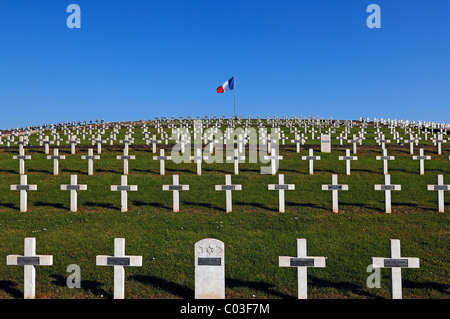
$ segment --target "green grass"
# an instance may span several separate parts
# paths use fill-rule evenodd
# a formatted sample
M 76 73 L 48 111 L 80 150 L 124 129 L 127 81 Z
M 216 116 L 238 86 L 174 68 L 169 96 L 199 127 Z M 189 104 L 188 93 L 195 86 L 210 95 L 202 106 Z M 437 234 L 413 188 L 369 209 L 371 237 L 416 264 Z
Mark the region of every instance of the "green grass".
M 226 298 L 295 298 L 297 294 L 296 269 L 278 267 L 278 256 L 295 256 L 297 238 L 307 238 L 308 256 L 327 256 L 327 268 L 308 269 L 308 298 L 390 298 L 390 270 L 382 269 L 381 289 L 366 288 L 367 271 L 372 257 L 389 257 L 389 239 L 401 239 L 402 256 L 420 258 L 420 269 L 402 270 L 403 298 L 450 298 L 450 287 L 448 258 L 450 201 L 446 200 L 446 213 L 437 213 L 437 192 L 426 191 L 426 184 L 435 184 L 437 174 L 443 174 L 445 183 L 450 183 L 449 145 L 443 146 L 443 155 L 438 155 L 429 141 L 425 142 L 425 154 L 433 157 L 425 163 L 425 175 L 419 175 L 419 163 L 411 159 L 408 146 L 388 146 L 389 154 L 397 157 L 388 163 L 392 184 L 402 184 L 402 191 L 392 191 L 392 214 L 384 214 L 384 192 L 373 190 L 373 184 L 383 184 L 382 162 L 374 160 L 381 152 L 380 147 L 374 144 L 372 127 L 357 155 L 359 161 L 352 161 L 352 176 L 345 176 L 345 162 L 336 160 L 349 145 L 339 146 L 337 140 L 333 140 L 333 153 L 320 155 L 323 160 L 314 162 L 315 175 L 308 175 L 308 162 L 300 160 L 311 144 L 316 150 L 320 142 L 307 140 L 300 154 L 295 153 L 295 144 L 282 147 L 279 173 L 285 174 L 285 183 L 295 184 L 296 191 L 286 191 L 286 213 L 278 213 L 278 192 L 267 190 L 267 184 L 277 182 L 277 177 L 259 174 L 260 164 L 240 164 L 240 175 L 232 175 L 233 184 L 242 184 L 243 191 L 233 191 L 233 212 L 225 214 L 225 194 L 214 190 L 215 184 L 224 184 L 226 174 L 233 174 L 233 163 L 202 164 L 203 176 L 197 176 L 195 163 L 176 164 L 166 161 L 166 176 L 159 176 L 159 161 L 152 161 L 151 148 L 143 146 L 141 130 L 137 128 L 134 137 L 137 145 L 131 146 L 130 155 L 136 155 L 136 160 L 129 161 L 128 185 L 138 185 L 138 192 L 128 192 L 128 212 L 120 213 L 120 193 L 110 191 L 110 185 L 119 185 L 124 163 L 114 158 L 122 153 L 122 147 L 104 145 L 100 160 L 94 162 L 94 176 L 87 176 L 87 162 L 79 158 L 87 153 L 87 141 L 72 156 L 68 145 L 59 146 L 60 155 L 66 155 L 66 160 L 60 160 L 60 176 L 52 176 L 53 162 L 47 159 L 42 147 L 26 147 L 26 154 L 33 157 L 25 163 L 29 184 L 38 184 L 38 190 L 28 192 L 28 213 L 19 213 L 19 192 L 9 190 L 9 185 L 19 183 L 18 161 L 11 158 L 18 153 L 17 146 L 0 149 L 0 254 L 4 260 L 0 265 L 0 298 L 23 298 L 23 266 L 6 266 L 6 255 L 22 254 L 24 237 L 37 237 L 37 254 L 52 254 L 55 264 L 51 267 L 36 267 L 36 298 L 112 298 L 113 284 L 113 267 L 95 267 L 95 255 L 112 254 L 114 237 L 126 237 L 126 255 L 143 255 L 143 267 L 126 267 L 126 298 L 194 298 L 194 243 L 200 239 L 212 237 L 225 242 Z M 180 174 L 180 184 L 190 184 L 190 191 L 180 192 L 180 213 L 172 213 L 172 192 L 162 192 L 162 184 L 171 184 L 173 174 Z M 339 174 L 339 183 L 349 185 L 349 190 L 339 193 L 339 214 L 331 213 L 331 191 L 321 191 L 321 184 L 331 184 L 331 174 Z M 71 174 L 78 174 L 78 184 L 88 184 L 88 191 L 78 191 L 78 213 L 70 212 L 69 191 L 60 191 L 60 185 L 69 183 Z M 68 264 L 77 264 L 81 267 L 82 289 L 70 289 L 66 287 Z M 37 144 L 33 135 L 29 144 Z M 123 139 L 124 129 L 116 140 Z

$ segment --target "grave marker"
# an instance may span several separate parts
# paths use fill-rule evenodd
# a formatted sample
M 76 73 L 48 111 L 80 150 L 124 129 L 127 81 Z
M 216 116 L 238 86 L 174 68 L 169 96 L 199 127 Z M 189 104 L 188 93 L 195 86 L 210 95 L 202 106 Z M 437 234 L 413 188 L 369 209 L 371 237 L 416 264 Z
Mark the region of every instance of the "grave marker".
M 297 239 L 297 257 L 279 256 L 279 267 L 297 267 L 298 287 L 298 299 L 307 299 L 307 267 L 326 268 L 326 257 L 307 256 L 306 239 Z
M 27 175 L 20 175 L 20 185 L 10 185 L 10 190 L 20 191 L 20 211 L 22 212 L 26 212 L 27 210 L 27 191 L 33 191 L 37 190 L 37 185 L 28 185 L 27 182 Z
M 177 175 L 173 175 L 173 184 L 171 185 L 163 185 L 162 190 L 165 191 L 172 191 L 173 193 L 173 212 L 179 212 L 179 191 L 188 191 L 189 189 L 189 185 L 179 185 L 179 176 Z
M 66 184 L 61 185 L 61 190 L 69 190 L 70 192 L 70 209 L 73 213 L 77 211 L 77 191 L 83 190 L 87 190 L 87 185 L 78 185 L 77 182 L 77 175 L 71 175 L 70 178 L 70 185 L 64 185 Z
M 427 190 L 430 191 L 437 191 L 438 199 L 438 212 L 440 213 L 444 213 L 444 191 L 449 191 L 450 189 L 450 185 L 444 185 L 444 180 L 443 175 L 437 175 L 437 185 L 427 185 Z
M 391 160 L 395 160 L 395 157 L 393 156 L 388 156 L 387 153 L 387 149 L 383 149 L 382 152 L 382 156 L 376 156 L 376 160 L 382 160 L 383 162 L 383 172 L 385 175 L 388 174 L 388 161 Z
M 99 160 L 100 158 L 100 156 L 98 155 L 93 156 L 93 150 L 94 149 L 90 148 L 88 150 L 88 155 L 86 156 L 81 156 L 81 159 L 86 160 L 88 160 L 88 175 L 93 175 L 93 160 Z
M 372 257 L 372 264 L 374 268 L 391 268 L 391 282 L 392 280 L 391 297 L 393 299 L 402 299 L 402 291 L 401 268 L 420 268 L 419 258 L 407 257 L 401 257 L 400 246 L 400 240 L 396 239 L 390 239 L 390 246 L 391 256 L 390 258 L 376 257 Z
M 309 149 L 309 156 L 302 156 L 301 160 L 308 160 L 309 162 L 309 174 L 312 175 L 314 174 L 314 166 L 313 162 L 316 160 L 320 160 L 322 158 L 319 156 L 313 156 L 313 149 Z
M 339 156 L 339 160 L 345 160 L 346 162 L 346 175 L 351 175 L 350 161 L 354 160 L 358 160 L 358 157 L 356 156 L 350 156 L 350 149 L 346 149 L 346 155 L 344 156 Z
M 35 291 L 36 271 L 35 266 L 49 266 L 53 265 L 53 255 L 36 255 L 36 238 L 25 238 L 24 243 L 24 255 L 8 255 L 6 263 L 8 265 L 19 265 L 24 266 L 24 299 L 35 299 Z
M 295 190 L 295 185 L 293 184 L 284 184 L 284 174 L 279 174 L 278 177 L 278 184 L 269 184 L 268 186 L 268 190 L 275 190 L 279 191 L 279 212 L 281 213 L 285 212 L 285 196 L 284 191 L 287 190 Z
M 56 147 L 54 150 L 54 154 L 52 155 L 47 156 L 47 159 L 53 160 L 53 173 L 54 175 L 58 175 L 59 173 L 59 160 L 64 160 L 65 158 L 65 156 L 63 156 L 59 155 L 59 151 Z
M 165 151 L 164 149 L 160 149 L 160 156 L 153 156 L 153 160 L 159 160 L 160 162 L 160 175 L 165 175 L 165 160 L 172 160 L 172 157 L 170 156 L 165 156 Z
M 125 271 L 124 266 L 141 267 L 142 265 L 142 256 L 129 256 L 125 255 L 125 238 L 114 238 L 114 256 L 102 255 L 96 255 L 96 266 L 114 266 L 114 299 L 125 299 Z
M 338 213 L 338 191 L 347 191 L 348 189 L 348 185 L 339 185 L 338 182 L 338 176 L 334 174 L 332 176 L 332 184 L 330 185 L 320 185 L 322 186 L 322 190 L 331 190 L 332 192 L 332 209 L 334 213 Z
M 231 192 L 235 190 L 239 191 L 242 190 L 242 185 L 235 185 L 231 184 L 231 175 L 225 175 L 225 185 L 215 185 L 215 190 L 218 191 L 225 191 L 226 195 L 226 212 L 231 212 L 232 210 L 232 194 Z
M 126 213 L 127 209 L 127 192 L 130 191 L 137 191 L 139 186 L 135 185 L 127 185 L 127 175 L 122 175 L 121 178 L 121 185 L 111 185 L 111 191 L 120 191 L 121 193 L 121 211 Z
M 195 299 L 225 299 L 225 264 L 224 243 L 219 240 L 211 238 L 203 239 L 195 243 L 194 248 L 195 270 Z
M 19 160 L 19 174 L 21 175 L 25 174 L 25 160 L 30 160 L 32 156 L 26 155 L 25 156 L 25 152 L 23 148 L 22 148 L 20 149 L 19 150 L 19 155 L 17 155 L 13 156 L 13 159 L 18 160 Z
M 420 149 L 419 150 L 419 156 L 413 156 L 412 159 L 415 160 L 419 160 L 419 171 L 420 175 L 424 175 L 424 160 L 431 160 L 431 156 L 424 156 L 424 149 L 422 148 Z
M 123 160 L 124 168 L 124 175 L 127 175 L 129 171 L 128 166 L 128 161 L 130 160 L 134 160 L 135 158 L 134 154 L 133 156 L 128 155 L 128 149 L 126 148 L 124 148 L 124 155 L 120 156 L 116 156 L 116 159 L 119 160 Z
M 401 189 L 401 185 L 391 185 L 390 182 L 390 175 L 388 174 L 383 176 L 385 176 L 385 184 L 383 185 L 374 185 L 374 190 L 381 190 L 385 192 L 385 212 L 387 213 L 391 213 L 391 191 L 400 191 Z

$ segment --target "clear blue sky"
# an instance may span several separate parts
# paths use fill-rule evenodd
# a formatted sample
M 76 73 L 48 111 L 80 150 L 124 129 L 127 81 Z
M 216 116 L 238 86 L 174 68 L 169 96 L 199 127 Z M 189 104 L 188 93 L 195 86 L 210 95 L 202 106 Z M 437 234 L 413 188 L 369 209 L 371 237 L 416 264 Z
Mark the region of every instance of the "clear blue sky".
M 167 116 L 233 115 L 233 91 L 217 95 L 215 89 L 236 72 L 237 115 L 318 116 L 325 118 L 357 119 L 361 116 L 444 122 L 450 122 L 450 1 L 363 0 L 227 1 L 162 1 L 99 1 L 63 0 L 29 1 L 1 1 L 0 9 L 0 128 L 85 120 L 125 121 Z M 68 29 L 66 8 L 71 2 L 81 6 L 81 29 Z M 371 2 L 381 6 L 381 29 L 368 29 L 366 8 Z

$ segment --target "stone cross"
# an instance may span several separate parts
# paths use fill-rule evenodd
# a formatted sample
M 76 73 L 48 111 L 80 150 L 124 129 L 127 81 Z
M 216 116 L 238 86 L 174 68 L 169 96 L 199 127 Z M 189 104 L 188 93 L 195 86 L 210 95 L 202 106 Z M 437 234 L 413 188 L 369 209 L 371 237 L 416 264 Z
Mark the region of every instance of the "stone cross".
M 19 174 L 23 175 L 24 173 L 25 175 L 25 160 L 30 160 L 31 158 L 31 156 L 27 155 L 25 155 L 24 150 L 22 147 L 20 150 L 19 148 L 19 155 L 15 155 L 14 154 L 13 159 L 19 160 Z
M 321 148 L 321 152 L 324 153 L 331 153 L 331 135 L 329 134 L 321 134 L 320 144 Z
M 121 178 L 121 185 L 111 185 L 111 191 L 120 191 L 121 193 L 121 211 L 126 213 L 127 209 L 127 192 L 130 191 L 137 191 L 139 186 L 135 185 L 127 185 L 127 175 L 122 175 Z
M 70 209 L 73 213 L 77 211 L 77 191 L 82 190 L 87 190 L 87 185 L 78 185 L 77 182 L 77 175 L 71 175 L 70 178 L 70 185 L 64 185 L 66 184 L 61 185 L 61 190 L 69 190 L 70 192 Z
M 353 134 L 353 138 L 351 140 L 347 140 L 347 143 L 352 143 L 353 147 L 353 154 L 357 154 L 357 144 L 361 142 L 361 139 L 356 137 L 356 134 Z
M 224 243 L 219 240 L 211 238 L 206 238 L 195 243 L 194 248 L 195 270 L 195 299 L 225 299 L 225 262 Z
M 239 173 L 239 162 L 241 161 L 245 161 L 245 156 L 239 156 L 239 154 L 238 149 L 234 149 L 234 155 L 232 156 L 227 156 L 226 159 L 228 161 L 233 161 L 234 163 L 234 174 L 238 175 Z
M 383 176 L 385 176 L 385 184 L 383 185 L 374 185 L 374 190 L 381 190 L 385 192 L 385 212 L 387 213 L 391 213 L 391 191 L 400 191 L 401 189 L 401 185 L 391 185 L 390 182 L 390 175 L 388 174 Z
M 385 139 L 385 135 L 383 134 L 381 134 L 381 137 L 376 139 L 377 142 L 380 146 L 381 144 L 382 149 L 386 149 L 385 144 L 392 142 L 389 140 Z
M 307 267 L 326 268 L 326 257 L 307 256 L 306 239 L 297 239 L 297 257 L 279 256 L 279 267 L 297 267 L 298 287 L 298 299 L 307 299 Z
M 202 149 L 200 148 L 196 148 L 195 151 L 196 151 L 196 155 L 194 156 L 190 156 L 190 160 L 192 160 L 196 162 L 197 166 L 197 175 L 201 175 L 202 171 L 201 167 L 202 163 L 202 160 L 207 160 L 210 158 L 207 156 L 202 156 Z
M 382 160 L 383 162 L 383 172 L 384 174 L 388 174 L 388 160 L 395 160 L 395 157 L 393 156 L 388 156 L 387 153 L 387 149 L 383 149 L 382 152 L 382 156 L 376 156 L 376 160 Z
M 332 184 L 330 185 L 320 185 L 322 186 L 322 190 L 331 190 L 332 192 L 332 209 L 334 213 L 338 213 L 338 191 L 343 190 L 343 191 L 347 191 L 348 189 L 348 185 L 339 185 L 338 182 L 338 176 L 334 174 L 332 176 Z
M 94 149 L 90 148 L 88 150 L 88 155 L 86 156 L 81 156 L 81 159 L 86 160 L 88 160 L 88 175 L 93 175 L 93 160 L 99 160 L 100 158 L 100 156 L 98 155 L 93 156 L 93 150 Z
M 438 133 L 436 138 L 434 138 L 432 139 L 434 144 L 437 146 L 437 154 L 440 155 L 441 155 L 442 151 L 442 146 L 441 148 L 442 143 L 446 143 L 447 141 L 443 139 L 443 134 L 440 134 Z
M 172 160 L 172 157 L 170 156 L 165 156 L 165 150 L 161 148 L 160 151 L 160 155 L 158 156 L 153 156 L 153 160 L 159 160 L 160 162 L 160 175 L 165 175 L 165 160 Z
M 278 177 L 278 184 L 269 184 L 268 186 L 268 190 L 275 190 L 279 191 L 279 212 L 284 214 L 285 210 L 285 196 L 284 191 L 287 190 L 295 190 L 295 185 L 293 184 L 284 184 L 284 174 L 279 174 Z
M 189 189 L 189 185 L 179 185 L 179 176 L 177 175 L 173 175 L 173 181 L 172 185 L 163 185 L 162 188 L 163 191 L 172 191 L 173 193 L 173 212 L 179 212 L 179 191 L 188 191 Z
M 49 138 L 49 136 L 45 136 L 44 140 L 43 141 L 44 146 L 45 154 L 49 154 L 49 144 L 54 144 L 54 141 L 50 141 Z
M 148 141 L 150 142 L 149 143 L 153 144 L 152 145 L 152 152 L 155 153 L 156 153 L 156 143 L 161 143 L 161 140 L 157 140 L 156 137 L 156 135 L 152 135 L 152 139 Z
M 419 156 L 413 156 L 412 159 L 415 160 L 419 160 L 419 169 L 420 175 L 424 175 L 424 160 L 431 160 L 431 156 L 424 156 L 424 149 L 422 148 L 420 149 L 419 150 Z
M 304 143 L 307 138 L 307 137 L 304 136 L 304 133 L 301 134 L 301 136 L 298 136 L 298 133 L 295 133 L 295 137 L 294 140 L 291 140 L 291 143 L 296 143 L 296 152 L 299 153 L 300 153 L 300 146 L 304 144 Z
M 438 209 L 439 213 L 444 213 L 444 191 L 449 191 L 450 189 L 450 185 L 444 185 L 444 179 L 443 175 L 437 175 L 437 185 L 427 185 L 427 190 L 430 191 L 437 191 L 438 197 Z
M 350 149 L 346 149 L 346 155 L 344 156 L 339 156 L 339 160 L 345 160 L 346 162 L 346 175 L 351 175 L 350 161 L 353 160 L 358 160 L 358 157 L 356 156 L 350 156 Z
M 278 164 L 280 159 L 281 161 L 283 158 L 283 156 L 278 156 L 275 148 L 272 148 L 271 151 L 271 155 L 269 156 L 264 156 L 264 160 L 270 160 L 271 164 L 270 174 L 275 175 L 278 169 L 279 164 Z M 261 172 L 264 173 L 264 172 L 261 168 Z
M 33 191 L 37 190 L 37 185 L 28 185 L 27 182 L 27 175 L 20 175 L 20 185 L 10 185 L 10 190 L 20 191 L 20 211 L 22 212 L 26 212 L 27 210 L 27 191 Z
M 114 299 L 125 299 L 125 271 L 124 266 L 142 267 L 142 256 L 129 256 L 125 255 L 125 238 L 114 238 L 114 256 L 102 255 L 96 255 L 96 266 L 114 266 Z
M 412 134 L 408 134 L 410 135 L 408 140 L 404 140 L 405 143 L 409 143 L 410 145 L 410 154 L 413 155 L 414 153 L 414 142 L 415 144 L 417 140 L 414 138 L 413 138 Z
M 75 135 L 73 135 L 70 140 L 69 140 L 65 143 L 67 143 L 71 145 L 71 154 L 75 154 L 75 149 L 76 145 L 80 143 L 80 139 Z
M 101 149 L 102 143 L 106 143 L 106 140 L 102 140 L 101 135 L 102 134 L 98 134 L 97 137 L 97 139 L 93 138 L 92 141 L 92 145 L 97 144 L 97 153 L 100 154 L 101 154 Z
M 232 185 L 231 182 L 231 175 L 225 175 L 225 185 L 215 185 L 215 190 L 218 191 L 225 191 L 226 193 L 226 212 L 231 212 L 232 210 L 232 191 L 237 190 L 239 191 L 242 190 L 242 185 Z
M 124 148 L 128 151 L 129 145 L 133 143 L 134 139 L 131 136 L 131 135 L 126 134 L 123 140 L 120 140 L 119 142 L 124 144 Z
M 53 265 L 53 255 L 36 255 L 36 238 L 25 238 L 24 243 L 24 255 L 8 255 L 6 265 L 19 265 L 24 266 L 24 299 L 35 299 L 35 291 L 36 271 L 35 266 L 49 266 Z
M 372 257 L 372 264 L 374 268 L 391 268 L 391 280 L 392 284 L 391 293 L 391 299 L 402 299 L 402 291 L 401 268 L 420 268 L 419 258 L 409 257 L 401 257 L 400 240 L 396 239 L 390 239 L 390 246 L 391 256 L 390 258 L 378 257 Z
M 126 148 L 124 148 L 124 154 L 121 156 L 116 156 L 116 159 L 119 160 L 123 160 L 124 168 L 124 175 L 127 175 L 129 171 L 128 166 L 128 161 L 130 160 L 134 160 L 135 158 L 134 154 L 133 156 L 128 155 L 128 149 Z
M 59 160 L 64 160 L 65 158 L 65 156 L 63 156 L 59 155 L 59 151 L 56 147 L 54 150 L 54 154 L 53 155 L 49 155 L 48 154 L 47 159 L 53 160 L 53 173 L 54 175 L 58 175 L 59 173 Z
M 309 149 L 309 155 L 307 156 L 302 156 L 301 160 L 308 160 L 309 162 L 309 173 L 310 175 L 314 174 L 314 166 L 313 161 L 315 160 L 319 160 L 322 158 L 319 156 L 313 156 L 313 149 Z

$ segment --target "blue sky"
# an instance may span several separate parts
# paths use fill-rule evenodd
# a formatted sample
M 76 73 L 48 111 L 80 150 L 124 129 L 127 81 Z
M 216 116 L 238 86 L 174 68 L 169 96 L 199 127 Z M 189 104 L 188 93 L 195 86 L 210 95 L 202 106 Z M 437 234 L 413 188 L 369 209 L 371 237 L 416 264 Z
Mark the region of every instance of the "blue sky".
M 360 0 L 232 1 L 99 1 L 63 0 L 29 1 L 1 1 L 0 13 L 0 128 L 89 120 L 121 121 L 146 119 L 164 116 L 231 116 L 233 112 L 233 91 L 217 95 L 215 89 L 235 73 L 238 115 L 316 116 L 339 119 L 357 119 L 361 116 L 444 122 L 450 122 L 450 1 Z M 66 26 L 67 6 L 73 2 L 81 7 L 81 29 L 70 29 Z M 366 7 L 373 2 L 381 7 L 381 29 L 368 29 Z

